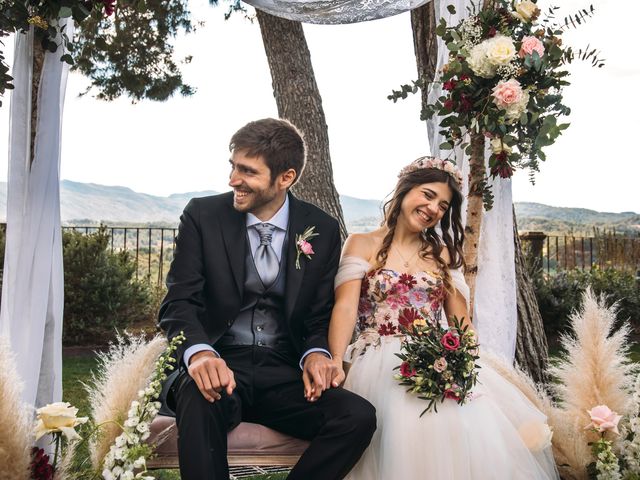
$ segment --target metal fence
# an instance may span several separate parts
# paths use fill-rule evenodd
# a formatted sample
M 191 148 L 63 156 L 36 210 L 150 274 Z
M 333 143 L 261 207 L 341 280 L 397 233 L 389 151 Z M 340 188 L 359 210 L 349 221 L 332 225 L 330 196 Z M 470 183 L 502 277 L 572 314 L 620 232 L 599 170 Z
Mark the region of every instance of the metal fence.
M 146 278 L 158 284 L 163 283 L 175 249 L 175 237 L 177 233 L 177 228 L 147 227 L 127 227 L 107 226 L 103 227 L 110 236 L 110 249 L 112 253 L 125 251 L 136 265 L 136 280 Z M 64 226 L 62 231 L 74 231 L 86 234 L 97 232 L 102 227 L 92 226 Z
M 640 266 L 640 236 L 625 236 L 610 234 L 594 237 L 573 236 L 567 235 L 547 235 L 542 232 L 529 232 L 521 235 L 523 247 L 530 257 L 536 260 L 548 275 L 562 270 L 573 269 L 590 269 L 596 266 L 601 268 L 610 267 L 622 270 L 636 271 Z
M 562 235 L 547 235 L 542 232 L 528 232 L 521 235 L 522 247 L 530 258 L 536 260 L 548 275 L 564 270 L 577 268 L 584 269 L 611 267 L 623 270 L 637 271 L 640 267 L 640 236 L 625 236 L 609 234 L 593 237 Z M 156 227 L 126 227 L 109 226 L 104 227 L 110 236 L 110 252 L 126 252 L 136 264 L 136 279 L 146 278 L 159 284 L 163 283 L 175 250 L 175 238 L 178 228 Z M 87 234 L 96 232 L 101 227 L 93 226 L 67 226 L 62 229 L 68 231 L 75 231 Z

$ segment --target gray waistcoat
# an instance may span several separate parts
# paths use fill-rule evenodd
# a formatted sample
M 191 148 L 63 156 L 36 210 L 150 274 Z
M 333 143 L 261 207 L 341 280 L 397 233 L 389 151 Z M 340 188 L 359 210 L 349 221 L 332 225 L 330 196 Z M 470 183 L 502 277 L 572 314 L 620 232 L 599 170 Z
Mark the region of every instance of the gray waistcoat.
M 232 325 L 215 345 L 221 347 L 235 345 L 253 345 L 274 348 L 285 351 L 291 349 L 291 344 L 288 336 L 285 322 L 284 303 L 286 280 L 286 239 L 283 249 L 278 276 L 272 285 L 266 290 L 255 266 L 248 237 L 246 241 L 245 275 L 243 301 L 240 312 Z

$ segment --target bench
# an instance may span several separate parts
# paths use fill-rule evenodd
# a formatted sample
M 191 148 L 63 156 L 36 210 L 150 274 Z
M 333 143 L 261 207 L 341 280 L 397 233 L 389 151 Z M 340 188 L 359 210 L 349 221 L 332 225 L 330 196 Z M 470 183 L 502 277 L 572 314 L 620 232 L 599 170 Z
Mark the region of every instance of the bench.
M 228 434 L 228 461 L 230 466 L 247 466 L 251 465 L 270 466 L 293 466 L 308 447 L 309 442 L 294 438 L 258 424 L 242 422 Z M 147 469 L 178 468 L 177 433 L 177 426 L 173 417 L 158 415 L 151 424 L 151 435 L 147 442 L 154 443 L 160 433 L 169 428 L 166 440 L 156 448 L 155 455 L 147 463 Z

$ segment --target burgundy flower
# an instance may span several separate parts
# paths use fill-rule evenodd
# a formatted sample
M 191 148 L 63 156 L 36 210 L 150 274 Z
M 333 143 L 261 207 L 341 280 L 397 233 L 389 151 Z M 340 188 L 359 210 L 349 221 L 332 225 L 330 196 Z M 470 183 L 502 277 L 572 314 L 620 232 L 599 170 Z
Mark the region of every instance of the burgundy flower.
M 402 284 L 409 288 L 411 288 L 418 283 L 416 281 L 414 276 L 409 274 L 401 274 L 399 278 L 398 283 Z M 407 292 L 402 292 L 405 293 Z
M 387 324 L 381 324 L 378 329 L 378 334 L 382 336 L 396 335 L 397 331 L 397 327 L 390 322 L 385 323 Z
M 421 318 L 420 314 L 416 309 L 412 308 L 404 308 L 399 314 L 398 318 L 398 322 L 403 326 L 407 328 L 413 325 L 413 322 L 417 319 Z
M 457 84 L 457 81 L 452 79 L 453 80 L 451 80 L 444 82 L 443 87 L 444 90 L 446 90 L 450 91 L 454 89 Z
M 469 99 L 467 95 L 463 94 L 461 95 L 460 104 L 460 111 L 465 112 L 467 112 L 471 110 L 473 104 L 472 103 Z
M 460 341 L 457 335 L 450 331 L 445 333 L 441 339 L 441 343 L 445 349 L 450 351 L 454 351 L 458 349 L 460 345 Z
M 408 378 L 412 377 L 416 375 L 416 370 L 411 368 L 409 364 L 405 360 L 400 366 L 400 373 L 404 378 Z
M 497 32 L 496 28 L 492 26 L 489 30 L 487 35 L 488 35 L 489 38 L 496 37 L 494 36 L 498 33 Z
M 469 75 L 463 74 L 459 77 L 459 80 L 464 82 L 465 81 L 470 79 Z
M 45 454 L 43 449 L 36 447 L 32 447 L 31 476 L 34 480 L 52 480 L 54 472 L 53 466 L 49 462 L 49 455 Z
M 448 389 L 444 391 L 445 398 L 451 399 L 456 401 L 460 399 L 459 385 L 454 384 L 451 388 Z
M 117 0 L 102 0 L 103 5 L 104 3 L 105 9 L 105 13 L 107 16 L 111 16 L 115 11 L 115 1 Z
M 499 176 L 502 178 L 510 178 L 513 174 L 513 169 L 509 163 L 510 162 L 500 162 L 491 168 L 491 175 L 495 177 L 495 176 Z
M 446 100 L 445 101 L 443 105 L 446 110 L 453 110 L 454 106 L 454 103 L 452 99 L 450 98 Z

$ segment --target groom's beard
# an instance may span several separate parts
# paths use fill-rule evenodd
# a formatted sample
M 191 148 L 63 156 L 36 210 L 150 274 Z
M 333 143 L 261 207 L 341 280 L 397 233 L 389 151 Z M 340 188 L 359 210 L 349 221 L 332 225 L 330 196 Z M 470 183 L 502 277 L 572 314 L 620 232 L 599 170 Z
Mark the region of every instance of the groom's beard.
M 235 209 L 243 213 L 255 211 L 275 200 L 277 196 L 277 192 L 274 182 L 271 186 L 265 189 L 252 189 L 244 185 L 234 188 L 234 194 L 233 205 Z M 241 199 L 236 198 L 236 192 L 247 194 Z

